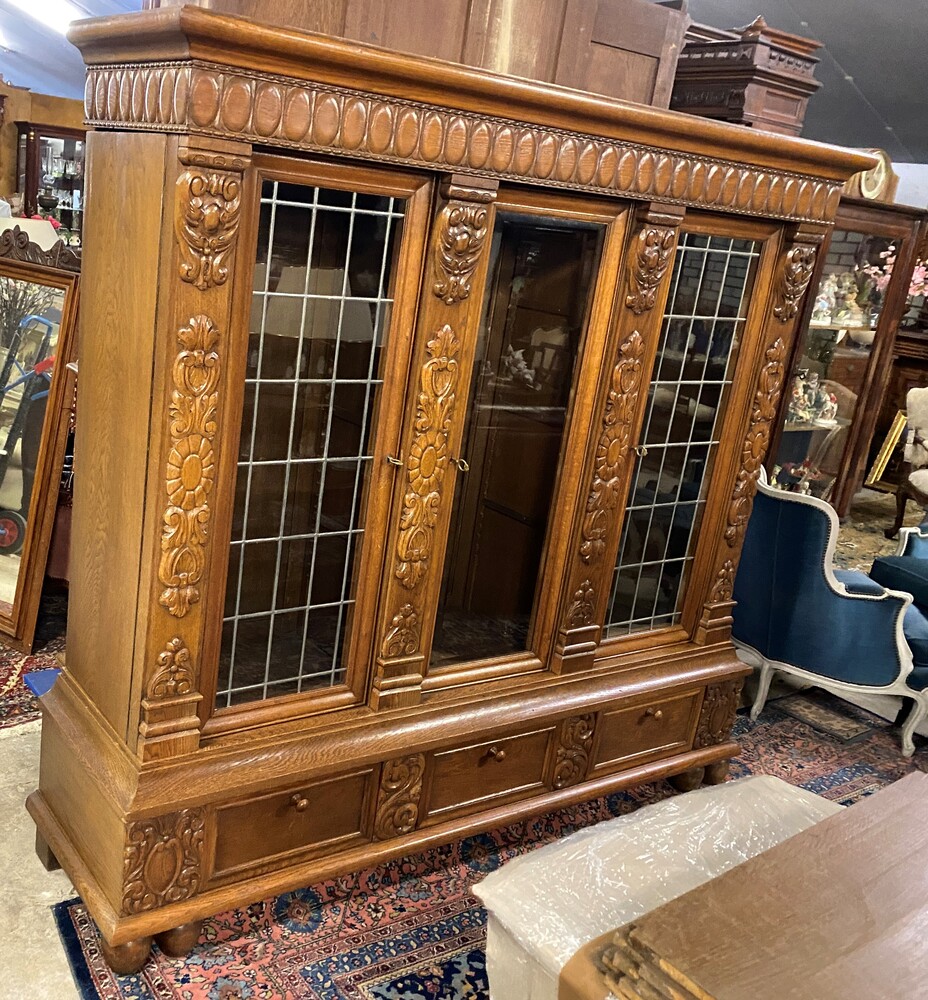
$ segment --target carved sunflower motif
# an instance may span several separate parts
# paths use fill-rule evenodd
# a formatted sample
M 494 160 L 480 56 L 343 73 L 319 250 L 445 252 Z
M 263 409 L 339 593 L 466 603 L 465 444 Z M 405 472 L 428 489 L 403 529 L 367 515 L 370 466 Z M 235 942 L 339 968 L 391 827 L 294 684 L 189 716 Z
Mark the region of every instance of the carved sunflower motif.
M 438 488 L 447 458 L 447 440 L 444 434 L 433 428 L 419 435 L 410 451 L 408 463 L 408 473 L 409 481 L 414 491 L 421 496 L 430 493 Z
M 215 471 L 214 452 L 208 440 L 200 434 L 193 434 L 177 442 L 172 449 L 167 460 L 166 475 L 167 492 L 172 503 L 185 510 L 191 510 L 204 504 L 212 487 Z

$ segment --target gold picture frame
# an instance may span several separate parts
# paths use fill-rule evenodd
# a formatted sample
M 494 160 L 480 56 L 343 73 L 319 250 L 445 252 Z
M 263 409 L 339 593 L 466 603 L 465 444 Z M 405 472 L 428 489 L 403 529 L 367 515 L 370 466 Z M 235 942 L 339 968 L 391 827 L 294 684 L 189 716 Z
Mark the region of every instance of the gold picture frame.
M 893 453 L 899 444 L 905 430 L 907 421 L 905 410 L 898 410 L 894 418 L 892 424 L 880 448 L 864 482 L 865 486 L 886 492 L 895 492 L 896 486 L 891 483 L 881 481 Z

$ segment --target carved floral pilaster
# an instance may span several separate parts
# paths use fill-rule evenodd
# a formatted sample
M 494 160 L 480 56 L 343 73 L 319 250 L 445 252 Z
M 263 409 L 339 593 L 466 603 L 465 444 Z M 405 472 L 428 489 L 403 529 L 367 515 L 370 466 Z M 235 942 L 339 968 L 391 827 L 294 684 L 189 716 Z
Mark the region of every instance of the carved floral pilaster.
M 396 552 L 395 575 L 404 587 L 411 589 L 417 585 L 425 572 L 431 553 L 434 531 L 443 500 L 441 488 L 450 459 L 449 440 L 458 382 L 460 343 L 451 327 L 445 323 L 427 344 L 428 359 L 422 367 L 415 419 L 415 436 L 406 465 L 407 490 L 404 494 Z
M 711 589 L 709 597 L 709 603 L 724 603 L 732 600 L 735 572 L 735 565 L 732 559 L 726 559 L 719 571 Z
M 588 771 L 596 718 L 595 714 L 586 714 L 563 721 L 560 728 L 552 779 L 552 788 L 559 789 L 576 784 L 584 780 Z
M 699 749 L 725 742 L 730 738 L 740 700 L 743 683 L 741 678 L 714 683 L 707 686 L 700 712 L 694 743 L 694 749 Z
M 785 374 L 786 344 L 782 338 L 777 338 L 765 352 L 765 362 L 760 372 L 752 410 L 750 426 L 742 448 L 741 465 L 729 507 L 724 538 L 730 547 L 735 547 L 743 538 L 751 511 L 757 483 L 769 443 L 772 422 L 776 415 L 778 402 Z
M 796 245 L 786 254 L 780 276 L 777 292 L 777 300 L 773 311 L 776 318 L 782 323 L 789 322 L 797 315 L 802 298 L 809 284 L 814 270 L 817 251 L 817 247 L 809 245 Z
M 581 559 L 588 564 L 602 556 L 608 529 L 609 516 L 620 502 L 620 492 L 631 443 L 631 437 L 641 385 L 644 339 L 636 329 L 619 347 L 618 358 L 613 370 L 600 436 L 595 455 L 593 476 L 582 525 Z
M 217 433 L 218 393 L 220 358 L 215 349 L 220 333 L 208 315 L 193 316 L 176 334 L 180 349 L 172 367 L 173 389 L 170 408 L 170 427 L 171 445 L 165 469 L 165 489 L 168 501 L 163 517 L 159 578 L 164 587 L 158 602 L 174 616 L 181 619 L 200 598 L 199 586 L 205 567 L 205 546 L 210 518 L 209 495 L 213 488 L 216 469 L 213 441 Z
M 382 768 L 374 825 L 374 837 L 378 840 L 387 840 L 413 831 L 417 824 L 425 761 L 424 754 L 414 754 L 386 762 Z
M 225 259 L 234 246 L 240 219 L 242 179 L 239 174 L 207 169 L 188 169 L 179 176 L 177 183 L 180 194 L 180 204 L 176 219 L 176 230 L 182 258 L 179 269 L 181 280 L 194 284 L 201 291 L 226 283 L 229 272 Z
M 132 822 L 128 825 L 124 861 L 122 914 L 132 915 L 189 899 L 198 892 L 203 878 L 204 812 L 199 809 L 186 809 L 155 818 Z
M 463 301 L 470 295 L 471 288 L 470 281 L 478 265 L 487 236 L 489 212 L 484 205 L 452 201 L 442 210 L 438 225 L 438 239 L 435 256 L 436 279 L 433 285 L 433 293 L 448 305 Z
M 584 579 L 574 594 L 573 599 L 568 609 L 566 619 L 567 625 L 571 627 L 581 627 L 592 623 L 595 611 L 595 591 L 590 579 Z
M 629 292 L 626 297 L 626 305 L 638 316 L 654 307 L 657 290 L 669 266 L 674 245 L 676 233 L 675 228 L 653 227 L 644 227 L 639 233 L 634 251 L 634 264 L 629 268 L 628 277 Z

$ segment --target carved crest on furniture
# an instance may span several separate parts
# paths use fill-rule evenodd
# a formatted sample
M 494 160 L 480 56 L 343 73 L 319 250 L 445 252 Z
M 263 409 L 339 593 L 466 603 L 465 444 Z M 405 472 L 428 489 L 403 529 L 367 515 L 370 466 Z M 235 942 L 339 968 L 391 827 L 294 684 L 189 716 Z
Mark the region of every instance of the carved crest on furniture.
M 710 684 L 707 686 L 697 726 L 694 748 L 700 749 L 727 741 L 730 737 L 740 702 L 743 680 L 739 679 Z
M 552 779 L 552 788 L 559 789 L 573 785 L 585 779 L 588 771 L 596 720 L 595 714 L 586 714 L 563 721 L 559 729 L 558 741 Z
M 44 249 L 32 241 L 27 233 L 14 224 L 11 228 L 0 231 L 0 260 L 14 260 L 68 271 L 79 272 L 81 267 L 81 250 L 67 246 L 60 239 L 48 249 Z
M 185 809 L 175 813 L 130 823 L 127 828 L 124 867 L 122 913 L 131 915 L 188 899 L 198 892 L 203 877 L 204 813 L 198 809 Z
M 438 245 L 435 260 L 437 279 L 433 286 L 434 293 L 448 305 L 462 301 L 470 295 L 470 280 L 478 264 L 487 235 L 488 211 L 482 204 L 469 204 L 453 201 L 442 210 L 439 225 Z
M 629 269 L 629 293 L 626 297 L 626 304 L 637 316 L 653 308 L 656 298 L 657 290 L 670 264 L 672 251 L 676 237 L 676 230 L 672 228 L 654 228 L 644 227 L 639 234 L 635 250 L 635 265 Z
M 418 821 L 419 807 L 425 763 L 424 754 L 413 754 L 408 756 L 387 762 L 383 765 L 374 824 L 374 837 L 379 840 L 386 840 L 399 835 L 408 833 L 415 829 Z
M 414 606 L 410 603 L 405 603 L 391 620 L 390 627 L 384 637 L 380 654 L 385 658 L 393 658 L 412 655 L 416 653 L 419 647 L 419 637 L 420 633 L 419 618 Z
M 179 204 L 177 220 L 177 236 L 184 260 L 180 267 L 180 276 L 182 280 L 193 284 L 202 291 L 225 283 L 229 274 L 224 260 L 233 247 L 238 229 L 241 206 L 241 174 L 214 170 L 188 169 L 178 177 Z
M 149 682 L 147 689 L 147 699 L 152 700 L 170 698 L 180 695 L 188 695 L 193 693 L 196 682 L 192 665 L 190 652 L 184 644 L 182 638 L 174 636 L 167 644 L 166 648 L 157 658 L 158 669 Z
M 590 579 L 585 579 L 575 593 L 571 604 L 568 609 L 566 617 L 567 624 L 572 627 L 584 626 L 592 622 L 595 612 L 595 591 Z
M 795 318 L 801 301 L 809 284 L 814 270 L 817 251 L 817 246 L 799 245 L 793 247 L 786 255 L 777 296 L 777 303 L 774 308 L 774 314 L 781 322 L 785 323 Z
M 732 559 L 726 559 L 719 571 L 711 589 L 709 599 L 709 603 L 722 603 L 730 601 L 732 597 L 736 567 Z

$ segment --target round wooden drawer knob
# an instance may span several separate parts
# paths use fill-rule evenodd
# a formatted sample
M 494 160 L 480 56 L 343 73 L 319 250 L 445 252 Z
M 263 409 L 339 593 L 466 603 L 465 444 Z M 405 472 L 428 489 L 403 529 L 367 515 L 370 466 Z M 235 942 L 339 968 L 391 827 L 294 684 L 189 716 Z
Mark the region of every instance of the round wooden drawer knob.
M 494 759 L 501 762 L 506 758 L 506 751 L 493 745 L 488 751 L 489 756 Z
M 294 793 L 291 799 L 291 803 L 296 811 L 301 812 L 305 811 L 308 807 L 309 803 L 308 799 L 299 793 Z
M 646 711 L 646 716 L 650 716 L 656 720 L 662 719 L 663 713 L 661 709 L 656 709 L 650 706 Z

